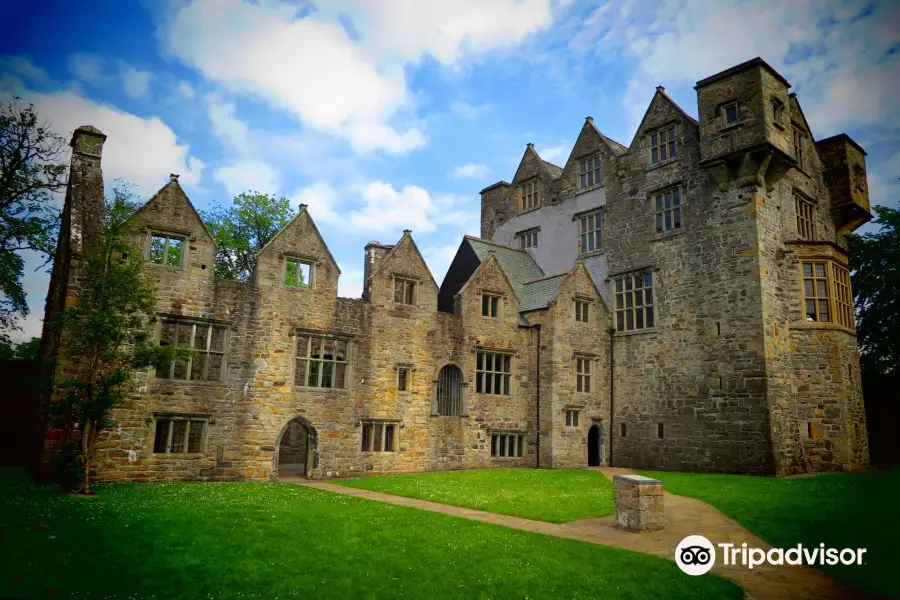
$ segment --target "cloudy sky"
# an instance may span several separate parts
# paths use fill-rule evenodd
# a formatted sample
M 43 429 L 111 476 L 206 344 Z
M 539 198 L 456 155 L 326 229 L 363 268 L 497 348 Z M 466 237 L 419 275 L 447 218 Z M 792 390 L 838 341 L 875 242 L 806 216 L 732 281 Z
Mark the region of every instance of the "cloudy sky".
M 584 2 L 571 0 L 321 0 L 317 2 L 262 0 L 78 0 L 41 0 L 28 2 L 0 2 L 0 22 L 8 24 L 0 41 L 0 96 L 18 95 L 34 103 L 42 116 L 67 138 L 78 125 L 95 125 L 108 135 L 103 162 L 106 182 L 121 178 L 147 199 L 176 172 L 193 203 L 200 209 L 249 189 L 279 195 L 307 204 L 341 267 L 340 295 L 360 296 L 364 245 L 372 239 L 391 244 L 409 227 L 439 283 L 463 234 L 479 234 L 479 189 L 512 175 L 529 141 L 546 161 L 564 163 L 586 115 L 611 138 L 628 145 L 658 84 L 696 117 L 695 81 L 759 55 L 790 80 L 817 139 L 845 131 L 867 149 L 872 202 L 898 206 L 900 185 L 900 2 L 807 0 L 776 1 L 708 0 Z M 17 339 L 39 335 L 48 279 L 31 256 L 26 282 L 31 313 Z

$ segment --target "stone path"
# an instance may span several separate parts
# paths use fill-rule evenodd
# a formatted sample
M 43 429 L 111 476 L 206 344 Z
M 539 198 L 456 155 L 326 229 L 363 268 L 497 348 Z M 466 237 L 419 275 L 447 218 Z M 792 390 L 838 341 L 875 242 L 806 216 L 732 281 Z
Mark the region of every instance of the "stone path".
M 465 518 L 527 531 L 632 550 L 655 555 L 674 561 L 674 552 L 677 545 L 685 536 L 695 534 L 704 535 L 715 544 L 730 542 L 739 547 L 743 543 L 767 550 L 772 547 L 711 506 L 698 500 L 666 493 L 665 502 L 668 523 L 666 528 L 656 532 L 632 533 L 613 528 L 613 516 L 573 521 L 563 524 L 550 523 L 348 487 L 324 482 L 295 479 L 281 479 L 287 482 L 337 493 Z M 748 600 L 810 599 L 817 600 L 875 598 L 860 591 L 847 587 L 816 569 L 803 566 L 771 566 L 767 564 L 754 567 L 752 571 L 742 566 L 724 566 L 718 558 L 712 572 L 727 578 L 742 586 Z M 610 480 L 614 474 L 631 473 L 629 469 L 599 468 Z

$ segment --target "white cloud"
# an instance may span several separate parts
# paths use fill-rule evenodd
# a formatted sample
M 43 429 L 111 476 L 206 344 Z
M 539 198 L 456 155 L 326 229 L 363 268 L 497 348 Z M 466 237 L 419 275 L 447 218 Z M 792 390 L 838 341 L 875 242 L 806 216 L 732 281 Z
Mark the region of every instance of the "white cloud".
M 230 198 L 249 191 L 256 191 L 266 194 L 278 194 L 280 186 L 278 174 L 267 163 L 255 161 L 249 161 L 230 164 L 217 169 L 213 176 L 225 189 Z
M 68 56 L 68 68 L 77 78 L 84 82 L 95 85 L 99 84 L 103 79 L 106 66 L 106 62 L 104 58 L 98 55 L 86 53 L 75 53 Z
M 451 111 L 458 116 L 467 119 L 473 119 L 490 110 L 491 105 L 487 103 L 479 105 L 475 105 L 460 101 L 455 101 L 450 104 Z
M 571 144 L 561 143 L 556 145 L 548 147 L 538 152 L 539 156 L 544 160 L 562 166 L 571 152 Z
M 194 89 L 188 82 L 182 80 L 177 84 L 176 90 L 180 96 L 186 100 L 194 100 L 196 93 Z
M 123 62 L 119 62 L 119 74 L 122 80 L 124 89 L 127 95 L 132 98 L 139 98 L 144 97 L 148 94 L 151 82 L 155 77 L 153 73 L 140 70 Z
M 341 222 L 342 218 L 335 209 L 340 202 L 338 191 L 325 181 L 319 181 L 296 192 L 291 197 L 292 205 L 296 207 L 300 204 L 306 204 L 310 214 L 316 222 L 332 223 L 332 224 Z
M 451 176 L 456 179 L 480 179 L 485 177 L 490 173 L 490 169 L 486 164 L 480 163 L 466 163 L 466 164 L 456 167 Z

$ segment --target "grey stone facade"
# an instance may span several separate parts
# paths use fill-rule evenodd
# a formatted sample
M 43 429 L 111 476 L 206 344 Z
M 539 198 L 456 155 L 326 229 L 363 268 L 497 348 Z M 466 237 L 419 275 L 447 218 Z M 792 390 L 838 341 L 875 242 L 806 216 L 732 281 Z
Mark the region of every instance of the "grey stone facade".
M 868 461 L 853 327 L 802 320 L 800 264 L 804 257 L 846 264 L 846 234 L 867 217 L 863 153 L 845 136 L 808 145 L 809 161 L 801 172 L 785 134 L 792 122 L 808 131 L 795 98 L 787 96 L 787 84 L 761 61 L 752 61 L 698 84 L 701 123 L 689 118 L 659 88 L 629 149 L 603 136 L 588 118 L 563 168 L 544 162 L 530 145 L 511 183 L 501 182 L 482 191 L 482 238 L 465 237 L 440 287 L 430 273 L 409 230 L 394 244 L 369 243 L 364 250 L 364 289 L 360 300 L 337 297 L 339 268 L 306 208 L 261 251 L 250 282 L 214 279 L 214 242 L 174 176 L 132 219 L 131 241 L 146 257 L 159 299 L 150 323 L 160 343 L 194 344 L 196 358 L 165 373 L 140 372 L 99 445 L 93 462 L 98 480 L 273 479 L 281 474 L 321 478 L 360 474 L 509 466 L 572 468 L 601 464 L 668 469 L 769 474 L 858 468 Z M 101 214 L 101 133 L 83 127 L 76 131 L 66 215 Z M 48 314 L 78 300 L 78 249 L 97 235 L 70 216 L 64 222 L 48 303 Z M 640 303 L 652 303 L 653 328 L 617 332 L 615 278 L 635 273 L 652 275 L 652 292 L 641 289 Z M 660 234 L 654 230 L 653 193 L 676 184 L 682 192 L 681 228 Z M 797 241 L 793 199 L 795 188 L 815 201 L 818 239 Z M 650 132 L 675 127 L 677 158 L 650 165 Z M 600 247 L 578 252 L 579 216 L 596 209 L 602 223 Z M 580 159 L 599 154 L 601 179 L 590 191 L 580 191 Z M 522 212 L 518 204 L 520 186 L 531 179 L 540 181 L 536 207 Z M 721 107 L 737 97 L 741 107 L 739 123 L 721 126 Z M 537 248 L 517 249 L 515 233 L 540 226 Z M 181 251 L 160 262 L 152 240 L 166 240 Z M 776 125 L 765 110 L 777 95 L 788 111 Z M 306 265 L 305 286 L 292 285 L 286 274 L 293 264 Z M 46 359 L 57 358 L 60 341 L 45 344 Z

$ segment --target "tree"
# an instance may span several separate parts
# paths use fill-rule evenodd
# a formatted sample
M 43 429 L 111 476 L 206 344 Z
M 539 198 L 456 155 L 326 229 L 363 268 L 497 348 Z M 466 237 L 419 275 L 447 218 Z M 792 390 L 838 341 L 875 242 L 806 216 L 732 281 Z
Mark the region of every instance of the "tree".
M 863 371 L 873 374 L 900 374 L 900 210 L 883 206 L 875 206 L 876 220 L 872 223 L 881 227 L 876 232 L 850 236 L 850 262 L 857 320 L 857 337 L 860 350 L 860 360 Z
M 0 360 L 24 360 L 35 361 L 39 359 L 40 347 L 41 338 L 35 337 L 28 341 L 17 344 L 12 344 L 8 339 L 4 339 L 0 335 Z
M 17 328 L 15 318 L 26 316 L 28 312 L 22 281 L 24 273 L 24 261 L 19 252 L 31 250 L 45 254 L 49 263 L 54 253 L 59 222 L 59 212 L 53 200 L 53 194 L 66 186 L 66 166 L 59 161 L 64 156 L 66 147 L 64 139 L 50 130 L 47 125 L 39 121 L 32 105 L 24 106 L 16 96 L 11 100 L 0 103 L 0 293 L 0 333 Z
M 51 326 L 63 328 L 64 357 L 74 368 L 74 375 L 58 385 L 65 395 L 61 401 L 51 403 L 52 414 L 63 429 L 70 461 L 64 466 L 70 483 L 78 493 L 91 494 L 89 472 L 95 444 L 102 431 L 110 425 L 108 418 L 111 411 L 120 401 L 135 370 L 149 367 L 164 368 L 173 360 L 190 357 L 192 350 L 186 347 L 160 346 L 153 342 L 147 331 L 147 315 L 154 313 L 156 297 L 153 283 L 145 274 L 141 251 L 123 238 L 124 230 L 136 207 L 127 189 L 120 187 L 114 190 L 114 197 L 106 203 L 104 238 L 98 246 L 88 249 L 80 266 L 82 286 L 76 304 L 65 309 Z
M 257 254 L 280 230 L 290 222 L 294 215 L 287 198 L 271 196 L 257 192 L 245 192 L 233 198 L 233 206 L 228 208 L 216 204 L 210 211 L 201 211 L 201 216 L 216 242 L 217 248 L 215 275 L 220 278 L 236 280 L 248 280 L 255 266 Z

